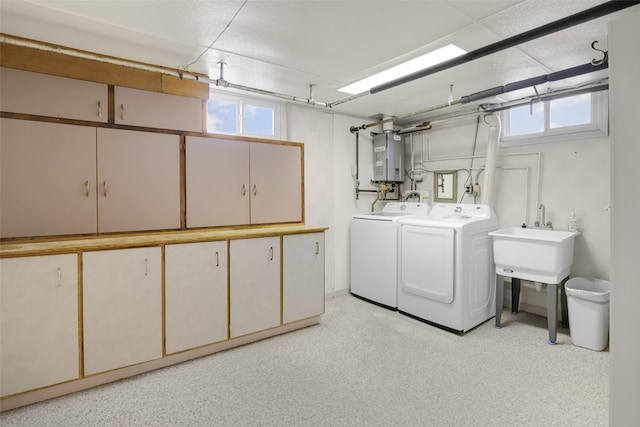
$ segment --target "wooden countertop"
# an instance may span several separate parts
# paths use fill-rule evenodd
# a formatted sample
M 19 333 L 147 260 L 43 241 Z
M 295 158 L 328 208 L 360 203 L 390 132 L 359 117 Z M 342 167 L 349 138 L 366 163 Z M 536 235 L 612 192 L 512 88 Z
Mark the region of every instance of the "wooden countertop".
M 130 234 L 84 236 L 76 237 L 45 238 L 16 240 L 11 240 L 0 242 L 0 258 L 16 256 L 39 255 L 58 253 L 71 253 L 81 251 L 87 251 L 150 246 L 165 244 L 187 243 L 263 237 L 296 234 L 301 234 L 326 231 L 329 227 L 311 227 L 295 224 L 297 225 L 275 225 L 254 227 L 213 229 L 158 232 L 150 232 Z

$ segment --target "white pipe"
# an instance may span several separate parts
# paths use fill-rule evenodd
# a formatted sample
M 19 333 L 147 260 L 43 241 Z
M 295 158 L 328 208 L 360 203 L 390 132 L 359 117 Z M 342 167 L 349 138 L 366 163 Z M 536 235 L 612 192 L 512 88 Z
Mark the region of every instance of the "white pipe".
M 499 139 L 501 128 L 500 118 L 498 114 L 493 113 L 489 115 L 484 115 L 484 120 L 489 126 L 488 139 L 486 153 L 485 170 L 484 179 L 481 197 L 481 203 L 493 207 L 495 196 L 495 172 L 497 161 Z
M 394 129 L 393 117 L 392 117 L 386 116 L 388 117 L 383 117 L 382 126 L 383 131 L 393 131 Z

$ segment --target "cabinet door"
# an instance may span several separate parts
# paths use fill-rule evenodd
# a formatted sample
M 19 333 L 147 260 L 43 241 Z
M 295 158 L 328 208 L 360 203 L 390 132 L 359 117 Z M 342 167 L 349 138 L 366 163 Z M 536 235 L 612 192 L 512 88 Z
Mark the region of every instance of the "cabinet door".
M 96 213 L 95 163 L 96 149 L 96 128 L 1 118 L 0 157 L 0 237 L 19 237 L 70 234 L 93 233 L 97 232 Z
M 59 255 L 5 259 L 0 259 L 0 284 L 1 288 L 0 309 L 0 395 L 5 396 L 74 379 L 79 377 L 78 294 L 78 271 L 76 254 Z
M 231 240 L 230 248 L 230 334 L 232 338 L 275 327 L 280 325 L 280 237 L 267 237 L 254 239 L 238 240 Z
M 186 205 L 187 227 L 198 227 L 249 224 L 249 142 L 199 137 L 186 137 Z
M 174 135 L 99 128 L 98 133 L 98 232 L 174 229 L 180 227 L 180 157 L 179 136 Z
M 202 99 L 120 87 L 115 87 L 115 124 L 131 125 L 165 129 L 172 129 L 197 132 L 203 132 L 203 103 Z
M 228 333 L 228 309 L 227 241 L 211 242 L 167 245 L 165 249 L 165 319 L 166 353 L 168 354 L 220 341 L 226 340 Z
M 309 234 L 287 235 L 283 237 L 283 324 L 319 315 L 324 313 L 324 301 L 325 297 L 324 280 L 324 233 L 313 233 Z
M 262 143 L 252 143 L 250 151 L 251 185 L 251 224 L 258 224 L 288 222 L 300 222 L 302 218 L 302 195 L 301 150 L 299 146 L 278 145 Z
M 104 84 L 25 71 L 6 68 L 1 68 L 0 91 L 2 102 L 2 111 L 18 113 L 106 123 L 108 118 L 108 86 Z
M 83 321 L 84 343 L 84 368 L 85 376 L 155 359 L 162 357 L 161 251 L 159 247 L 151 247 L 90 252 L 84 252 L 83 257 Z

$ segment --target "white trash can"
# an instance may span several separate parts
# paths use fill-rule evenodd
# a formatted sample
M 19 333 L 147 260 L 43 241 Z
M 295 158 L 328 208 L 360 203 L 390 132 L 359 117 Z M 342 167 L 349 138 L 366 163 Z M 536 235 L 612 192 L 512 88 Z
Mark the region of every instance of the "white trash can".
M 609 317 L 610 283 L 604 280 L 577 277 L 569 280 L 565 283 L 567 299 L 571 341 L 574 345 L 597 351 L 601 351 L 607 347 L 609 330 Z

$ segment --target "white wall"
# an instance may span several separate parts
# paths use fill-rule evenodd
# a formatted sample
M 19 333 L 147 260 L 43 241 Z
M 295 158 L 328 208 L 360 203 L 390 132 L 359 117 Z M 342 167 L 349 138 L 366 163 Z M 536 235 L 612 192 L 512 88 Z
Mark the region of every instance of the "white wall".
M 640 72 L 640 57 L 638 53 L 638 41 L 640 37 L 640 6 L 634 6 L 611 24 L 609 36 L 611 81 L 612 167 L 612 248 L 611 337 L 610 426 L 638 425 L 640 414 L 639 396 L 640 392 L 640 312 L 640 281 L 638 272 L 640 231 L 638 227 L 638 214 L 640 207 L 637 196 L 637 184 L 640 180 L 638 165 L 640 157 L 640 139 L 638 135 L 638 100 L 640 96 L 640 86 L 638 79 Z

